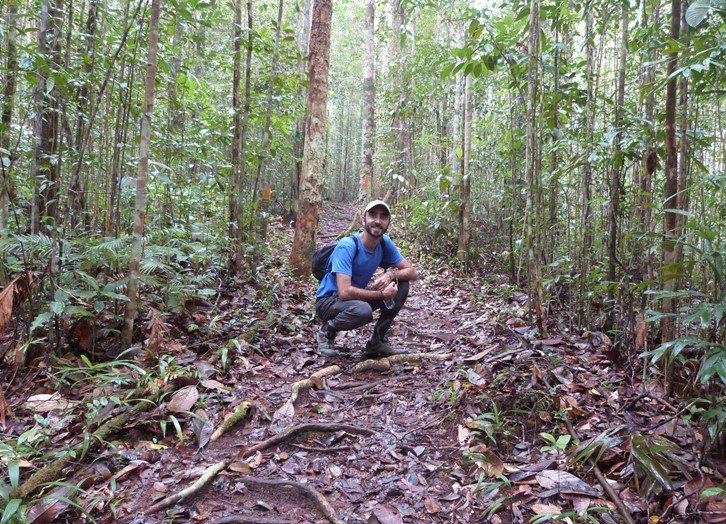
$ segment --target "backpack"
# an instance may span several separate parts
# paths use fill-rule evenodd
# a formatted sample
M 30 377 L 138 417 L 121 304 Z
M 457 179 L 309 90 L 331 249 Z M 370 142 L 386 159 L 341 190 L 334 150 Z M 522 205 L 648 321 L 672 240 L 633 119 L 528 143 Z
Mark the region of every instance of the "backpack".
M 321 282 L 327 272 L 327 268 L 330 257 L 338 242 L 325 245 L 317 249 L 313 255 L 311 265 L 312 275 L 319 281 Z M 358 253 L 358 249 L 360 240 L 357 233 L 350 235 L 353 239 L 355 246 L 355 252 L 353 258 L 355 259 Z M 381 244 L 383 255 L 385 258 L 385 243 L 382 239 Z M 390 267 L 390 264 L 381 262 L 381 267 L 385 268 Z

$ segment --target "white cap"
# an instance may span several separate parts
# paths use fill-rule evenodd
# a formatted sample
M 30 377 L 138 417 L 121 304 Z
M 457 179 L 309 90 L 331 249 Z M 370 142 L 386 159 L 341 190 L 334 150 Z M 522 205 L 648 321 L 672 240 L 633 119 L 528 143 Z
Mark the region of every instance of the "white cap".
M 386 202 L 382 200 L 373 200 L 367 204 L 364 210 L 364 214 L 366 213 L 375 207 L 379 206 L 383 206 L 387 211 L 390 216 L 390 209 Z

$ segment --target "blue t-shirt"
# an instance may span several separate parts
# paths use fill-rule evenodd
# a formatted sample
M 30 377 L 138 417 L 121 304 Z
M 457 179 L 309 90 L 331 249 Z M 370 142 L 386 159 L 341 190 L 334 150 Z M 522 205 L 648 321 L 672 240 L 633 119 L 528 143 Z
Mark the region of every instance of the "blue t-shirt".
M 358 247 L 356 256 L 356 241 L 349 236 L 340 240 L 333 251 L 328 262 L 327 271 L 320 284 L 316 294 L 316 298 L 328 296 L 338 292 L 336 280 L 336 273 L 350 275 L 352 286 L 358 288 L 365 289 L 378 267 L 384 262 L 394 267 L 405 259 L 388 235 L 383 236 L 381 241 L 372 252 L 365 248 L 359 234 L 356 232 Z M 385 241 L 385 251 L 381 246 Z

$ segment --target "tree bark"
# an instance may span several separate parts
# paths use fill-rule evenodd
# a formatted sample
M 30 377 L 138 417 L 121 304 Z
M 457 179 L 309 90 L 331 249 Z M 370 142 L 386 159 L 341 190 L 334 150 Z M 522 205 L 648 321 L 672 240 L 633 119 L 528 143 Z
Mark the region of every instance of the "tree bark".
M 240 219 L 240 209 L 238 195 L 240 191 L 241 169 L 240 151 L 241 121 L 241 107 L 240 98 L 241 84 L 242 18 L 242 0 L 235 0 L 234 5 L 233 32 L 233 74 L 232 97 L 233 125 L 233 136 L 231 152 L 231 172 L 229 202 L 229 214 L 228 237 L 234 248 L 234 271 L 239 274 L 243 269 L 238 263 L 242 263 L 242 244 L 236 241 L 238 237 L 237 230 Z
M 325 133 L 327 110 L 331 17 L 332 19 L 332 0 L 314 0 L 310 45 L 308 103 L 308 112 L 306 120 L 306 138 L 303 159 L 303 170 L 300 191 L 298 218 L 295 225 L 295 232 L 290 259 L 291 267 L 297 276 L 308 277 L 311 271 L 310 263 L 315 247 L 315 234 L 318 224 L 322 201 L 326 143 Z
M 280 38 L 284 5 L 284 0 L 278 0 L 277 21 L 268 87 L 264 124 L 262 136 L 262 155 L 259 161 L 257 175 L 262 188 L 257 210 L 257 224 L 255 244 L 255 255 L 259 257 L 262 245 L 266 243 L 270 203 L 272 190 L 267 168 L 269 160 L 271 116 L 274 105 L 274 84 L 277 73 Z
M 467 267 L 469 263 L 469 253 L 471 237 L 471 172 L 470 167 L 471 161 L 472 139 L 473 98 L 472 91 L 472 76 L 467 76 L 465 80 L 464 97 L 464 137 L 463 166 L 461 184 L 461 191 L 459 221 L 459 235 L 457 259 Z
M 375 106 L 376 102 L 375 81 L 375 0 L 366 0 L 366 7 L 364 25 L 364 64 L 363 87 L 364 94 L 362 140 L 362 158 L 360 176 L 360 183 L 358 201 L 367 200 L 375 192 L 374 167 L 375 141 Z
M 2 104 L 0 120 L 0 231 L 6 232 L 9 224 L 9 204 L 14 193 L 14 186 L 11 176 L 11 170 L 13 166 L 13 156 L 10 150 L 10 138 L 14 108 L 18 65 L 17 58 L 17 24 L 18 0 L 8 0 L 5 13 L 6 31 L 4 36 L 6 61 L 2 92 Z
M 677 78 L 673 76 L 677 66 L 678 58 L 678 52 L 674 51 L 668 55 L 665 109 L 665 179 L 663 191 L 664 201 L 664 220 L 663 265 L 672 268 L 677 261 L 677 250 L 676 245 L 678 234 L 678 168 L 676 126 Z M 671 0 L 671 21 L 669 37 L 673 42 L 678 41 L 680 34 L 681 12 L 681 0 Z M 661 342 L 669 342 L 676 338 L 675 322 L 672 317 L 664 317 L 661 321 Z M 676 292 L 678 279 L 672 270 L 663 272 L 662 278 L 664 291 Z M 668 314 L 674 313 L 676 309 L 676 301 L 669 297 L 665 297 L 662 303 L 662 312 Z M 670 385 L 670 377 L 666 370 L 666 381 Z
M 527 259 L 528 293 L 532 311 L 541 334 L 545 334 L 545 323 L 542 305 L 540 265 L 537 256 L 539 245 L 538 210 L 536 205 L 539 188 L 539 175 L 537 171 L 538 141 L 538 125 L 536 112 L 538 95 L 539 65 L 539 50 L 540 44 L 539 37 L 540 25 L 539 0 L 530 0 L 529 34 L 528 45 L 529 50 L 528 71 L 527 116 L 526 173 L 528 188 L 525 213 L 527 230 Z
M 129 264 L 127 294 L 129 298 L 125 311 L 123 328 L 121 338 L 121 348 L 128 348 L 132 343 L 134 323 L 138 308 L 139 267 L 142 256 L 145 230 L 145 220 L 147 208 L 147 181 L 151 135 L 151 117 L 153 109 L 157 68 L 157 57 L 159 34 L 160 0 L 152 0 L 151 7 L 151 16 L 149 26 L 149 44 L 147 70 L 145 85 L 143 112 L 141 116 L 140 144 L 139 149 L 139 163 L 136 192 L 133 233 L 133 239 Z
M 611 172 L 610 189 L 610 199 L 608 211 L 609 230 L 608 241 L 608 279 L 611 284 L 608 291 L 609 303 L 606 330 L 610 330 L 614 322 L 614 303 L 617 259 L 619 206 L 621 189 L 621 182 L 624 159 L 621 146 L 622 138 L 621 127 L 623 123 L 625 88 L 625 74 L 627 63 L 627 52 L 629 13 L 630 6 L 626 3 L 622 3 L 622 26 L 616 100 L 614 127 L 616 134 L 613 147 L 614 155 L 614 160 Z

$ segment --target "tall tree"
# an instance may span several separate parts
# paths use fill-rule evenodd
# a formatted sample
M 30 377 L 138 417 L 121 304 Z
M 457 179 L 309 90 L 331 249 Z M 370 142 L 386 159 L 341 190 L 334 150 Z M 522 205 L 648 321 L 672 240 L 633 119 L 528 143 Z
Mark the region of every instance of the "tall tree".
M 366 0 L 364 24 L 364 54 L 363 87 L 364 94 L 362 136 L 362 157 L 360 179 L 359 200 L 364 200 L 375 193 L 374 167 L 375 141 L 375 107 L 376 103 L 375 80 L 375 0 Z
M 663 226 L 664 230 L 663 255 L 663 264 L 667 268 L 663 276 L 663 289 L 672 294 L 676 291 L 678 279 L 673 270 L 677 261 L 678 219 L 678 152 L 676 130 L 677 87 L 678 80 L 675 74 L 678 60 L 678 50 L 674 48 L 668 56 L 665 107 L 665 180 L 663 188 L 664 214 Z M 676 306 L 675 299 L 670 295 L 664 298 L 662 305 L 662 311 L 666 314 L 661 321 L 661 336 L 662 342 L 668 342 L 676 339 L 675 323 L 674 319 L 670 314 L 674 313 Z M 680 35 L 681 13 L 681 0 L 671 0 L 671 15 L 669 36 L 672 42 L 677 42 Z M 670 385 L 669 376 L 665 378 Z
M 472 78 L 469 74 L 465 79 L 464 100 L 464 134 L 463 167 L 460 187 L 461 191 L 459 221 L 459 238 L 458 243 L 457 258 L 466 265 L 468 265 L 471 239 L 471 167 L 473 103 L 472 86 Z
M 237 243 L 237 229 L 240 218 L 240 208 L 238 198 L 240 187 L 241 160 L 240 151 L 241 119 L 242 121 L 240 96 L 241 86 L 242 68 L 241 64 L 242 58 L 242 0 L 235 0 L 234 5 L 233 30 L 233 72 L 232 95 L 233 129 L 233 135 L 231 151 L 231 170 L 229 203 L 228 234 L 230 241 L 234 247 L 235 271 L 241 271 L 242 267 L 237 267 L 237 261 L 242 262 L 241 252 L 242 246 Z
M 62 25 L 62 5 L 60 0 L 42 0 L 38 31 L 38 52 L 41 59 L 40 64 L 36 70 L 36 83 L 34 92 L 35 118 L 33 127 L 35 144 L 32 169 L 31 170 L 34 183 L 33 215 L 31 227 L 33 232 L 40 232 L 42 219 L 49 227 L 55 222 L 57 213 L 59 177 L 60 164 L 57 157 L 59 144 L 58 135 L 58 87 L 51 73 L 60 67 L 60 48 Z
M 18 0 L 8 0 L 5 11 L 6 29 L 4 36 L 4 46 L 6 59 L 5 68 L 5 74 L 3 78 L 2 101 L 0 120 L 0 231 L 7 230 L 9 217 L 9 205 L 13 191 L 11 172 L 13 161 L 10 142 L 16 89 L 16 79 L 18 67 L 17 54 L 17 26 Z
M 268 87 L 265 114 L 265 118 L 262 136 L 262 153 L 258 165 L 257 177 L 261 185 L 261 191 L 257 211 L 257 232 L 255 242 L 255 253 L 259 253 L 261 246 L 266 242 L 269 210 L 272 190 L 268 170 L 269 159 L 271 118 L 274 106 L 274 100 L 275 80 L 277 73 L 279 48 L 284 6 L 284 0 L 278 0 L 277 20 Z
M 608 241 L 608 280 L 613 284 L 616 280 L 616 267 L 618 263 L 617 252 L 618 245 L 617 241 L 618 235 L 619 206 L 621 193 L 621 181 L 623 174 L 624 158 L 621 145 L 623 133 L 622 129 L 625 98 L 625 77 L 627 62 L 628 27 L 630 6 L 628 2 L 623 2 L 621 6 L 622 12 L 622 22 L 619 63 L 614 123 L 615 137 L 613 147 L 613 164 L 611 168 L 610 191 L 610 199 L 608 211 L 609 230 Z M 611 285 L 608 292 L 611 306 L 608 312 L 606 329 L 610 329 L 614 321 L 614 285 Z
M 155 83 L 157 71 L 160 9 L 160 0 L 152 0 L 151 7 L 151 16 L 149 24 L 149 41 L 143 110 L 141 118 L 138 176 L 137 180 L 132 243 L 128 273 L 127 295 L 129 299 L 125 311 L 121 340 L 122 348 L 128 348 L 132 343 L 134 323 L 137 315 L 138 305 L 139 269 L 143 251 L 147 206 L 147 183 L 150 147 L 151 143 L 151 117 L 153 109 L 155 92 Z
M 541 270 L 537 254 L 539 253 L 539 230 L 537 202 L 539 201 L 538 194 L 540 190 L 538 166 L 539 142 L 537 111 L 539 72 L 540 26 L 539 0 L 530 0 L 530 9 L 528 47 L 529 51 L 527 85 L 527 109 L 526 167 L 527 193 L 525 214 L 526 218 L 527 264 L 527 278 L 529 299 L 540 333 L 544 333 L 545 329 L 544 312 L 542 306 L 542 297 Z
M 291 267 L 297 276 L 306 277 L 311 273 L 310 262 L 315 248 L 315 232 L 318 224 L 322 200 L 324 184 L 326 142 L 325 133 L 327 110 L 328 86 L 332 8 L 332 0 L 315 0 L 312 19 L 310 45 L 308 96 L 305 140 L 298 212 L 293 243 L 290 258 Z

